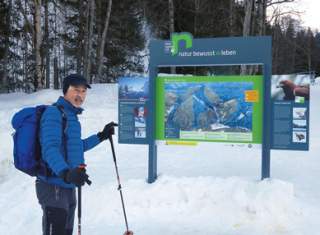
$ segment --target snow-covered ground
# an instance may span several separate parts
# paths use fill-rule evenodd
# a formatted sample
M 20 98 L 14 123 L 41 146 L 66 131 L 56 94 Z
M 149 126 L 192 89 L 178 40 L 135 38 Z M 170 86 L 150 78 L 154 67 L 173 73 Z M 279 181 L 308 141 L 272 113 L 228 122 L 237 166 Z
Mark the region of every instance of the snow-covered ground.
M 205 143 L 194 146 L 158 146 L 158 180 L 152 184 L 146 183 L 148 161 L 147 146 L 115 144 L 128 219 L 130 229 L 137 235 L 255 235 L 320 235 L 318 226 L 320 215 L 320 157 L 320 124 L 320 86 L 312 86 L 311 91 L 311 121 L 310 148 L 309 152 L 293 151 L 272 151 L 271 168 L 272 179 L 260 181 L 261 161 L 261 150 L 257 148 L 252 149 Z M 23 107 L 54 102 L 62 92 L 50 90 L 28 95 L 21 93 L 0 96 L 0 234 L 7 235 L 29 234 L 41 235 L 41 210 L 36 198 L 34 186 L 34 179 L 15 170 L 12 163 L 11 119 L 14 113 Z M 105 142 L 86 154 L 89 175 L 94 184 L 83 188 L 82 234 L 99 235 L 116 235 L 123 234 L 125 227 L 109 142 Z M 83 129 L 83 137 L 100 131 L 107 122 L 117 119 L 117 85 L 95 85 L 89 92 L 84 108 L 85 112 L 80 117 Z

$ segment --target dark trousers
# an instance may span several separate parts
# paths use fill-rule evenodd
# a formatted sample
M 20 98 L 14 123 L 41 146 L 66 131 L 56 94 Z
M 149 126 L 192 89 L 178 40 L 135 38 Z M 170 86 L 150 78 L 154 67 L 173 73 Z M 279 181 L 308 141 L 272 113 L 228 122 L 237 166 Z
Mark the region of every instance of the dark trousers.
M 39 203 L 41 206 L 43 211 L 42 224 L 43 235 L 72 235 L 73 228 L 76 203 L 75 189 L 69 189 L 49 184 L 37 179 L 36 182 L 36 192 Z

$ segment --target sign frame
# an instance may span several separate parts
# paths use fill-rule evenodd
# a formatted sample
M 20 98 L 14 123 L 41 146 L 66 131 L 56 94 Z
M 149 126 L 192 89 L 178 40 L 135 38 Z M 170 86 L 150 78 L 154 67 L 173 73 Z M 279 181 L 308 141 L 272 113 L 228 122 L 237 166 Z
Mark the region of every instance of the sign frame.
M 155 115 L 154 108 L 156 104 L 155 95 L 156 90 L 155 81 L 158 75 L 158 67 L 173 67 L 226 65 L 250 65 L 257 64 L 262 65 L 264 81 L 263 95 L 264 99 L 263 104 L 262 150 L 261 171 L 261 179 L 270 178 L 270 151 L 271 121 L 270 115 L 271 111 L 270 95 L 272 66 L 272 40 L 271 36 L 237 37 L 206 38 L 198 39 L 193 39 L 191 33 L 175 33 L 171 35 L 171 41 L 167 40 L 151 40 L 149 47 L 150 54 L 149 71 L 149 99 L 147 104 L 151 115 L 147 122 L 147 131 L 149 135 L 148 142 L 149 147 L 148 152 L 148 183 L 153 183 L 157 178 L 157 146 L 155 140 Z

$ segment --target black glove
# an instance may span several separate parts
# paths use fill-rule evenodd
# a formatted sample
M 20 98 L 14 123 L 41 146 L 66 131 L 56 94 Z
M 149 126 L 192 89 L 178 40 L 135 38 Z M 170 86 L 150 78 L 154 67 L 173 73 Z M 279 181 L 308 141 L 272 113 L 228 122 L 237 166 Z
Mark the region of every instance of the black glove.
M 76 185 L 77 186 L 83 186 L 85 183 L 86 181 L 90 186 L 91 182 L 89 179 L 89 177 L 86 173 L 86 169 L 83 167 L 78 167 L 68 170 L 64 170 L 59 176 L 67 183 L 71 183 Z
M 111 122 L 107 124 L 102 131 L 97 133 L 97 135 L 100 141 L 101 142 L 109 138 L 110 136 L 115 134 L 115 133 L 114 127 L 119 125 L 118 124 L 113 122 Z

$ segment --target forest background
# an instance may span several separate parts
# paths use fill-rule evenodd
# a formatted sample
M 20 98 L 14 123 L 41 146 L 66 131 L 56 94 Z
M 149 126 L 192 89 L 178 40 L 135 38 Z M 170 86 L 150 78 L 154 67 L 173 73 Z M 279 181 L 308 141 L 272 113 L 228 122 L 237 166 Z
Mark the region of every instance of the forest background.
M 81 73 L 92 83 L 114 83 L 121 76 L 147 74 L 149 54 L 148 45 L 151 39 L 169 39 L 172 32 L 190 32 L 195 38 L 268 35 L 272 36 L 273 56 L 272 74 L 289 74 L 310 73 L 316 76 L 320 74 L 320 32 L 304 26 L 298 16 L 304 13 L 296 9 L 282 8 L 284 4 L 292 4 L 298 0 L 122 0 L 118 1 L 104 0 L 0 0 L 0 93 L 20 91 L 31 92 L 50 87 L 59 88 L 63 78 L 70 73 Z M 182 69 L 172 70 L 163 72 L 191 73 Z M 198 74 L 208 74 L 205 69 L 200 70 L 192 69 Z M 256 73 L 252 70 L 247 73 Z

